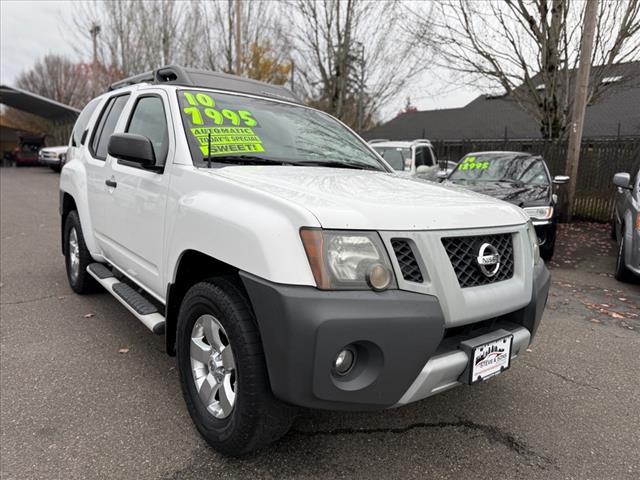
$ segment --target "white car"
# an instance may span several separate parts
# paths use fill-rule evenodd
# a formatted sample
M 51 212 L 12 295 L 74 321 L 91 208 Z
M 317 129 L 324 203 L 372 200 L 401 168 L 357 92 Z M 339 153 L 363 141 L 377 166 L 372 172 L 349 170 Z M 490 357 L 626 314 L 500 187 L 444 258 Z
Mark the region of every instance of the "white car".
M 46 147 L 39 150 L 38 154 L 39 162 L 43 165 L 48 166 L 56 172 L 60 172 L 66 161 L 66 157 L 68 146 L 60 146 Z
M 440 181 L 446 178 L 449 173 L 455 168 L 455 162 L 448 161 L 442 162 L 437 159 L 433 146 L 429 140 L 421 139 L 410 141 L 392 141 L 381 139 L 375 139 L 369 141 L 374 150 L 396 171 L 403 174 L 434 181 Z
M 176 357 L 184 398 L 194 424 L 210 445 L 226 455 L 241 455 L 266 445 L 288 432 L 296 406 L 336 410 L 371 410 L 403 406 L 460 385 L 480 383 L 508 369 L 514 359 L 524 354 L 541 321 L 551 278 L 539 256 L 537 238 L 528 217 L 516 206 L 470 192 L 398 175 L 359 136 L 330 115 L 306 106 L 284 88 L 232 76 L 171 66 L 124 80 L 86 106 L 76 122 L 60 181 L 61 238 L 69 285 L 80 295 L 103 287 L 152 332 L 165 335 L 167 352 Z

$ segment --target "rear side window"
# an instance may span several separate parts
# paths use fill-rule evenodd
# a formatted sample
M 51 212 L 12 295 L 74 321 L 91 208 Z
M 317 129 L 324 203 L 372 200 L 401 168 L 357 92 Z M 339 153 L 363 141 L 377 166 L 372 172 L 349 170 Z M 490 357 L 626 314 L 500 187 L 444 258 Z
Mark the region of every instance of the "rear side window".
M 145 96 L 138 99 L 130 118 L 127 130 L 128 133 L 138 134 L 148 138 L 152 142 L 156 159 L 156 165 L 164 165 L 166 160 L 168 145 L 168 139 L 166 118 L 163 103 L 161 98 L 156 96 Z
M 86 105 L 80 114 L 74 126 L 72 133 L 71 146 L 76 147 L 81 145 L 82 136 L 87 127 L 89 121 L 99 102 L 99 99 L 94 99 Z
M 94 158 L 101 160 L 105 160 L 107 155 L 107 148 L 110 137 L 114 131 L 119 118 L 129 97 L 128 94 L 110 98 L 102 112 L 91 141 L 91 152 Z

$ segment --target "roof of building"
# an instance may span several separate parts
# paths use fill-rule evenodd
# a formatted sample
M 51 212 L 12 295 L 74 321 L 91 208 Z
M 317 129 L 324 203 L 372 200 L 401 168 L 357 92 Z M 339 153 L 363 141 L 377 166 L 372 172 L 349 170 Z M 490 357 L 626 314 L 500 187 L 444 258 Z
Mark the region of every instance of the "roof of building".
M 73 122 L 79 114 L 80 110 L 16 87 L 12 87 L 4 85 L 0 85 L 0 103 L 53 121 L 62 122 Z
M 480 95 L 464 107 L 448 109 L 408 112 L 400 115 L 390 121 L 368 131 L 363 136 L 367 138 L 384 138 L 392 140 L 400 140 L 418 138 L 427 138 L 431 140 L 493 139 L 537 139 L 542 138 L 539 126 L 534 117 L 525 111 L 509 96 L 498 96 Z M 597 102 L 587 107 L 583 137 L 628 136 L 640 136 L 640 82 L 635 81 L 613 88 Z M 640 62 L 632 62 L 621 66 L 615 76 L 631 75 L 636 81 L 640 76 Z

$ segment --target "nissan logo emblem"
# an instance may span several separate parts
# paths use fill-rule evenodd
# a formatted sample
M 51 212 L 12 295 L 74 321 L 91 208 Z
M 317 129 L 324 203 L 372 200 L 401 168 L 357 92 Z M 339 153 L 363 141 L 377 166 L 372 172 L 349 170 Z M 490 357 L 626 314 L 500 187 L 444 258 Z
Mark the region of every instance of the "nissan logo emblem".
M 500 256 L 497 249 L 492 245 L 488 243 L 483 243 L 479 249 L 477 260 L 478 265 L 481 271 L 485 276 L 490 278 L 495 276 L 498 272 L 500 268 Z

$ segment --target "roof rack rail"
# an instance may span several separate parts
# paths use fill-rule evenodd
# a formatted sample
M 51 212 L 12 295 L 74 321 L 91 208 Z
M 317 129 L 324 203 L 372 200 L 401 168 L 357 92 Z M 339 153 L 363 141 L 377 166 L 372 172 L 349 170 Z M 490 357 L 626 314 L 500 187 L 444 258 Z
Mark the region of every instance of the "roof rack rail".
M 275 98 L 301 104 L 303 102 L 290 91 L 284 87 L 224 73 L 183 67 L 178 65 L 168 65 L 140 74 L 123 79 L 110 85 L 109 91 L 140 83 L 177 85 L 225 90 Z
M 412 144 L 417 144 L 422 143 L 431 144 L 431 141 L 427 139 L 416 139 L 412 141 Z
M 146 83 L 159 84 L 161 83 L 178 84 L 190 86 L 195 86 L 193 82 L 183 67 L 176 65 L 169 65 L 157 69 L 126 78 L 122 80 L 112 83 L 109 88 L 109 91 L 128 86 L 140 83 Z
M 389 139 L 379 138 L 375 139 L 368 140 L 368 144 L 377 143 L 390 141 Z

